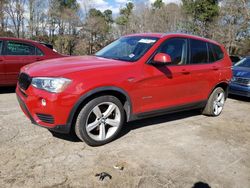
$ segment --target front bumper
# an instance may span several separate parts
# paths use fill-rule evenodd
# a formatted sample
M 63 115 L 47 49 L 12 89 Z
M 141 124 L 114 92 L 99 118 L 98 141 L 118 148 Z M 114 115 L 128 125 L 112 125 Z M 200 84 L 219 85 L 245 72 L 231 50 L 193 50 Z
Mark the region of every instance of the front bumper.
M 250 97 L 250 87 L 241 85 L 234 83 L 230 83 L 229 88 L 229 93 L 235 95 L 245 96 L 246 97 Z
M 65 133 L 70 133 L 71 125 L 67 121 L 71 110 L 76 98 L 75 96 L 69 94 L 67 95 L 60 95 L 44 91 L 34 88 L 31 86 L 25 91 L 20 89 L 17 84 L 16 92 L 17 98 L 21 108 L 25 115 L 30 119 L 32 123 L 46 128 L 56 132 Z M 46 106 L 43 106 L 41 102 L 42 98 L 46 100 Z M 41 119 L 41 114 L 46 116 Z M 46 118 L 51 117 L 53 118 Z

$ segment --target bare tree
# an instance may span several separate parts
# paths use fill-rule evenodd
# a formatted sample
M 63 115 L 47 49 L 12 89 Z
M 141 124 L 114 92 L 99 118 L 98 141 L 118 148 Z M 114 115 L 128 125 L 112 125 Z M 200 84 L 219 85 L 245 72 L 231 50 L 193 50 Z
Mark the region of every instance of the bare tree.
M 22 30 L 23 33 L 25 31 L 23 30 L 22 29 L 22 25 L 24 22 L 24 10 L 25 0 L 9 0 L 7 4 L 5 6 L 5 11 L 8 15 L 14 27 L 15 32 L 17 37 L 19 38 Z
M 213 38 L 220 42 L 224 44 L 230 54 L 236 54 L 239 52 L 240 48 L 240 42 L 249 35 L 249 20 L 247 15 L 242 13 L 247 10 L 247 5 L 244 1 L 224 0 L 221 5 L 219 18 L 218 19 L 213 31 Z
M 34 24 L 35 24 L 34 20 L 35 8 L 34 3 L 35 5 L 35 0 L 28 0 L 29 4 L 29 32 L 31 37 L 33 37 L 34 31 Z
M 164 4 L 163 2 L 159 1 L 158 0 L 159 4 L 154 4 L 155 6 L 153 8 L 144 4 L 137 5 L 134 7 L 136 7 L 132 15 L 131 16 L 129 23 L 129 32 L 164 32 L 162 33 L 169 32 L 178 32 L 183 18 L 181 12 L 181 8 L 176 4 L 172 3 L 168 4 Z
M 0 0 L 0 31 L 4 31 L 5 29 L 6 24 L 5 19 L 6 19 L 5 16 L 4 7 L 6 6 L 7 2 L 7 0 Z

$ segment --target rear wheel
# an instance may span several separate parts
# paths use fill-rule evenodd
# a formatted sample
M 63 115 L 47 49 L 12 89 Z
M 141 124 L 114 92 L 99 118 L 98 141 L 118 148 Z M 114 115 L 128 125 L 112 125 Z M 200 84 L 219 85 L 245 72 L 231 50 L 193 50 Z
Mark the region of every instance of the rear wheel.
M 122 127 L 124 120 L 125 114 L 122 103 L 114 96 L 101 96 L 92 100 L 85 105 L 80 112 L 77 118 L 75 129 L 76 134 L 80 139 L 84 141 L 89 145 L 93 146 L 97 146 L 105 144 L 113 140 L 119 133 Z
M 217 87 L 212 93 L 209 98 L 205 108 L 204 109 L 202 113 L 205 115 L 213 116 L 217 116 L 220 115 L 223 109 L 225 101 L 225 92 L 221 87 Z

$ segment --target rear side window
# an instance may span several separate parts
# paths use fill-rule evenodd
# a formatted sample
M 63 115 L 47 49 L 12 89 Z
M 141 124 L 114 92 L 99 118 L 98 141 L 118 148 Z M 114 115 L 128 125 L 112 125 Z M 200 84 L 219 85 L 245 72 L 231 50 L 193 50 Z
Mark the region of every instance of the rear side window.
M 209 58 L 210 56 L 209 61 L 212 62 L 213 62 L 223 59 L 224 55 L 224 54 L 221 48 L 217 45 L 210 43 L 208 43 L 209 49 Z
M 2 52 L 3 41 L 0 41 L 0 54 L 1 56 Z
M 179 65 L 186 64 L 187 54 L 187 39 L 179 38 L 171 38 L 173 39 L 169 39 L 163 43 L 163 45 L 159 48 L 158 53 L 165 53 L 171 56 L 172 64 Z
M 31 45 L 24 43 L 17 42 L 13 41 L 9 41 L 7 44 L 6 49 L 6 55 L 35 55 L 36 53 L 35 47 L 32 45 Z
M 201 64 L 208 63 L 208 56 L 207 43 L 199 40 L 191 39 L 190 40 L 190 64 Z

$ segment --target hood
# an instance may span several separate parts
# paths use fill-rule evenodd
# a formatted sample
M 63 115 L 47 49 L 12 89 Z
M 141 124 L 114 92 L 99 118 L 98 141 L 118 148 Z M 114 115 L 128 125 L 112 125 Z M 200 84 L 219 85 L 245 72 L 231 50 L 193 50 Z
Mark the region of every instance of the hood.
M 117 60 L 108 59 L 94 56 L 70 56 L 72 57 L 67 57 L 48 60 L 42 61 L 27 65 L 23 67 L 21 71 L 26 73 L 33 77 L 36 76 L 48 76 L 55 77 L 62 76 L 69 73 L 87 70 L 101 68 L 109 67 L 113 67 L 126 65 L 130 62 L 126 62 Z
M 234 66 L 233 69 L 233 75 L 237 77 L 250 78 L 250 68 L 246 67 L 244 67 Z

